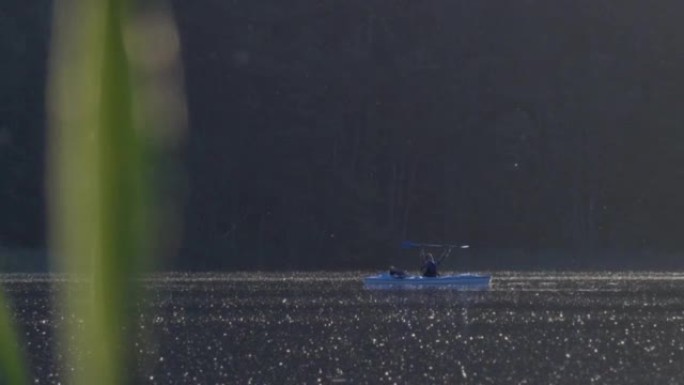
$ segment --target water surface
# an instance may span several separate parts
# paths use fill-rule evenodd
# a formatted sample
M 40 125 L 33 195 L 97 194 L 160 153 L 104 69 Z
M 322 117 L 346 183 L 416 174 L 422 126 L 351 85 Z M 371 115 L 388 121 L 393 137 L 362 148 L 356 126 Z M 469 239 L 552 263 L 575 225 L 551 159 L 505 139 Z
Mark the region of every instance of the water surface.
M 666 273 L 494 272 L 491 288 L 486 291 L 459 291 L 428 288 L 417 290 L 365 290 L 360 279 L 371 272 L 343 273 L 284 273 L 178 274 L 157 275 L 144 280 L 147 296 L 138 313 L 137 354 L 139 382 L 153 384 L 456 384 L 684 384 L 684 274 Z M 37 384 L 58 384 L 67 368 L 60 368 L 52 350 L 59 350 L 53 337 L 55 327 L 66 322 L 78 322 L 78 317 L 61 313 L 52 303 L 55 288 L 64 282 L 52 275 L 2 275 L 1 279 L 13 301 Z

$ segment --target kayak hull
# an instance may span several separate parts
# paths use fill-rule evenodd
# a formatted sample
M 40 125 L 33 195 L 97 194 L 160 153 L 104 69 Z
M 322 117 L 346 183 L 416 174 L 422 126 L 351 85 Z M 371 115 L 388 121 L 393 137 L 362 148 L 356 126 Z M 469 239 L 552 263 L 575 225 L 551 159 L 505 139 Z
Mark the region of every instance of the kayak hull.
M 409 275 L 402 278 L 390 275 L 389 273 L 382 273 L 377 275 L 366 277 L 362 280 L 366 288 L 412 288 L 433 287 L 457 289 L 485 289 L 489 287 L 491 280 L 491 275 L 485 274 L 476 274 L 468 273 L 453 275 L 446 275 L 435 277 L 428 277 Z

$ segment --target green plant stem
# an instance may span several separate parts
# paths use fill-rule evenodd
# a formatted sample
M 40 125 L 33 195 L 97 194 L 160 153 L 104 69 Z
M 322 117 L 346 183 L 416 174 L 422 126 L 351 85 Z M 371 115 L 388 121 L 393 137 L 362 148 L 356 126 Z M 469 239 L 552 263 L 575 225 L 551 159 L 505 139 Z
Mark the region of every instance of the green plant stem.
M 16 329 L 6 300 L 0 289 L 0 384 L 14 384 L 19 385 L 28 384 L 28 377 L 23 352 L 17 340 Z
M 139 259 L 144 255 L 143 240 L 147 239 L 143 223 L 145 216 L 142 200 L 144 185 L 140 139 L 133 114 L 133 88 L 130 64 L 124 44 L 124 30 L 129 16 L 127 2 L 114 0 L 74 0 L 57 3 L 51 90 L 52 126 L 50 166 L 52 240 L 58 267 L 82 282 L 64 292 L 63 303 L 69 313 L 77 317 L 63 332 L 61 341 L 72 354 L 67 357 L 68 364 L 75 369 L 69 381 L 75 385 L 88 384 L 115 385 L 130 383 L 132 335 L 131 309 L 137 303 L 134 277 L 138 274 Z

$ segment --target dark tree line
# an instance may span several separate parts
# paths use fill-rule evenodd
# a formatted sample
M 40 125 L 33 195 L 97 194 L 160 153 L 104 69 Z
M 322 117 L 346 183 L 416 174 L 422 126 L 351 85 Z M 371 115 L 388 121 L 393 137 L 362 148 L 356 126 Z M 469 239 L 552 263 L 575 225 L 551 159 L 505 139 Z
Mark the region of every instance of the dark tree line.
M 23 248 L 44 248 L 44 214 L 43 183 L 45 123 L 44 93 L 47 61 L 47 47 L 49 36 L 50 2 L 41 0 L 28 3 L 8 1 L 0 5 L 0 219 L 0 247 Z
M 541 1 L 319 1 L 177 0 L 173 2 L 181 35 L 190 117 L 183 165 L 176 183 L 184 192 L 184 236 L 175 266 L 193 269 L 236 268 L 346 268 L 382 266 L 397 258 L 399 242 L 406 239 L 471 243 L 471 261 L 494 267 L 509 255 L 506 267 L 515 266 L 519 258 L 553 268 L 558 261 L 540 259 L 540 255 L 572 257 L 582 266 L 598 265 L 609 255 L 679 253 L 684 246 L 677 222 L 684 212 L 680 197 L 683 190 L 684 133 L 681 129 L 684 56 L 683 31 L 678 19 L 683 5 L 673 1 L 657 3 L 583 0 Z M 42 148 L 43 125 L 30 125 L 41 112 L 40 100 L 28 99 L 16 110 L 22 124 L 8 125 L 10 99 L 29 97 L 43 79 L 8 76 L 7 69 L 1 79 L 35 86 L 1 89 L 0 120 L 14 134 L 31 127 L 33 140 L 8 146 L 11 151 Z M 31 236 L 22 239 L 5 220 L 1 241 L 41 244 L 40 213 L 18 205 L 17 186 L 3 177 L 1 201 L 11 219 L 23 224 Z M 2 173 L 19 173 L 25 182 L 38 185 L 36 170 L 21 172 L 16 163 L 22 156 L 4 157 Z M 32 67 L 44 67 L 42 50 L 26 48 Z M 30 20 L 43 29 L 31 30 L 44 45 L 45 19 Z M 32 153 L 26 164 L 40 170 L 41 157 Z M 3 52 L 19 52 L 3 39 Z

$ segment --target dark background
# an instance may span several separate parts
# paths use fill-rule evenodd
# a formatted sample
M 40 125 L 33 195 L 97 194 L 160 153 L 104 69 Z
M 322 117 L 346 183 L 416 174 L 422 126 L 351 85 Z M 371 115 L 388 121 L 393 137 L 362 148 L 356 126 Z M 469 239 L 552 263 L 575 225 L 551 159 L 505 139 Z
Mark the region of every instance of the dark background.
M 184 228 L 177 257 L 167 257 L 165 268 L 199 270 L 226 269 L 331 269 L 384 268 L 389 262 L 412 268 L 416 256 L 397 247 L 402 240 L 467 243 L 472 247 L 452 260 L 451 268 L 681 268 L 684 264 L 680 220 L 684 213 L 684 132 L 682 128 L 684 89 L 684 4 L 678 1 L 572 0 L 469 1 L 348 0 L 177 0 L 173 2 L 181 37 L 190 120 L 181 167 L 175 170 Z M 52 2 L 7 0 L 0 7 L 0 255 L 5 270 L 44 268 L 45 220 L 44 185 L 45 111 L 44 94 Z

